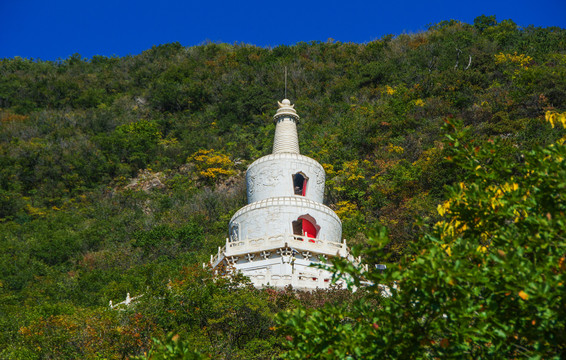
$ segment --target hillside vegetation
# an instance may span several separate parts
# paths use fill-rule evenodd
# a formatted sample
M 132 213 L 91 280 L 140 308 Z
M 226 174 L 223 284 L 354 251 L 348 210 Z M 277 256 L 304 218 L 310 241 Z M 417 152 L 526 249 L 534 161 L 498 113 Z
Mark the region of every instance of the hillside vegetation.
M 442 219 L 437 207 L 456 195 L 446 187 L 469 178 L 470 167 L 454 151 L 454 145 L 474 148 L 497 142 L 496 156 L 517 174 L 533 149 L 556 143 L 566 131 L 545 124 L 544 114 L 566 111 L 566 30 L 559 28 L 518 27 L 511 19 L 497 22 L 494 16 L 480 16 L 471 24 L 445 20 L 418 34 L 389 35 L 364 44 L 316 42 L 266 48 L 243 44 L 207 44 L 186 48 L 177 43 L 156 46 L 136 56 L 83 59 L 79 54 L 55 62 L 16 58 L 0 60 L 0 358 L 29 359 L 99 358 L 118 359 L 142 354 L 151 348 L 152 338 L 167 339 L 166 334 L 179 334 L 185 345 L 213 358 L 262 359 L 280 355 L 286 334 L 277 329 L 274 315 L 284 310 L 321 308 L 324 304 L 353 305 L 364 291 L 353 294 L 340 290 L 295 295 L 292 291 L 256 290 L 246 284 L 246 279 L 214 280 L 202 265 L 224 242 L 230 217 L 246 203 L 244 176 L 247 164 L 271 152 L 276 101 L 283 99 L 284 67 L 288 67 L 288 95 L 301 117 L 298 129 L 301 153 L 318 160 L 327 170 L 326 202 L 341 217 L 347 242 L 370 254 L 375 241 L 368 241 L 367 231 L 383 225 L 390 235 L 379 253 L 392 264 L 414 254 L 414 244 L 422 244 L 422 232 Z M 135 306 L 112 311 L 107 304 L 123 301 L 128 293 L 140 297 Z M 445 132 L 456 132 L 460 135 L 445 141 Z M 486 154 L 485 165 L 500 164 Z M 169 342 L 179 345 L 180 339 L 169 335 Z

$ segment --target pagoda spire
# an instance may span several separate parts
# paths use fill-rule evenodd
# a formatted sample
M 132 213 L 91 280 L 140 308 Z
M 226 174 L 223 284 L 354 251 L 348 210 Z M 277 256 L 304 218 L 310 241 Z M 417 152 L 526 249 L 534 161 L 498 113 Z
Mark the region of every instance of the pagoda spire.
M 288 99 L 284 99 L 282 102 L 278 102 L 279 108 L 274 116 L 274 120 L 276 124 L 273 149 L 273 154 L 280 153 L 293 153 L 300 154 L 296 124 L 299 120 L 299 116 L 291 103 Z

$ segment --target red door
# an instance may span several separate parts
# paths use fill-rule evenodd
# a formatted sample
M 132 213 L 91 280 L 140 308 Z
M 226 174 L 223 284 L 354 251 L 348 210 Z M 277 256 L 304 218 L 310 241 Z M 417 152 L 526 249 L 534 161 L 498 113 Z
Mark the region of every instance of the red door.
M 314 224 L 307 220 L 303 218 L 302 220 L 302 224 L 304 236 L 306 236 L 310 238 L 316 238 L 317 232 L 317 230 Z
M 297 221 L 292 223 L 302 226 L 302 235 L 309 238 L 309 242 L 314 242 L 320 229 L 320 225 L 317 225 L 316 221 L 310 214 L 300 215 Z

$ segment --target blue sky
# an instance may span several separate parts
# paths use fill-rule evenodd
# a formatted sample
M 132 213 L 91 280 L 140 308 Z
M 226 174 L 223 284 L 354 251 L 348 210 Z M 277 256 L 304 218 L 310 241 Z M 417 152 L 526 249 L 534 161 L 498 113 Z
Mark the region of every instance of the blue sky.
M 479 15 L 496 15 L 498 21 L 511 19 L 521 26 L 558 26 L 566 29 L 566 0 L 510 1 L 485 0 L 373 1 L 346 0 L 338 1 L 221 1 L 217 0 L 187 1 L 156 0 L 152 1 L 66 0 L 0 0 L 0 58 L 20 57 L 48 60 L 64 59 L 77 52 L 88 59 L 95 55 L 114 56 L 135 55 L 155 45 L 178 41 L 185 46 L 199 45 L 207 41 L 252 44 L 260 46 L 271 46 L 316 40 L 325 41 L 330 38 L 343 42 L 367 42 L 389 34 L 413 33 L 425 30 L 428 24 L 454 19 L 469 23 Z

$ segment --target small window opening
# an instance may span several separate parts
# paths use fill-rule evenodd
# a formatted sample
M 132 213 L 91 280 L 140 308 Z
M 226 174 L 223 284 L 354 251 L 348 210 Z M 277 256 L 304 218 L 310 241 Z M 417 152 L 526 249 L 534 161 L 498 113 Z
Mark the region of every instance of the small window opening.
M 293 180 L 294 194 L 297 195 L 305 196 L 306 195 L 306 191 L 308 179 L 304 173 L 300 172 L 297 173 L 292 175 L 293 176 Z

